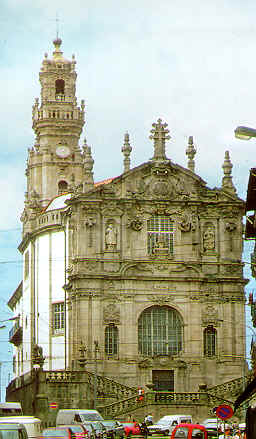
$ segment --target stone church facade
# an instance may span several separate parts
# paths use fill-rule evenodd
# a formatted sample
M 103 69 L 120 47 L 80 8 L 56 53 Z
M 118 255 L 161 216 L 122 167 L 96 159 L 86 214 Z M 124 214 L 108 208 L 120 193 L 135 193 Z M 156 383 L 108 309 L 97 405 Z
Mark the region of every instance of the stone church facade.
M 245 303 L 242 255 L 242 218 L 244 214 L 244 202 L 238 198 L 231 176 L 232 165 L 227 151 L 224 158 L 222 183 L 219 188 L 210 189 L 201 177 L 195 173 L 194 157 L 196 152 L 191 136 L 186 149 L 188 160 L 187 168 L 174 163 L 166 156 L 165 145 L 170 138 L 167 124 L 159 118 L 152 126 L 149 145 L 150 160 L 134 168 L 130 166 L 131 149 L 128 132 L 124 135 L 123 152 L 123 174 L 100 182 L 94 182 L 92 150 L 85 142 L 80 148 L 79 143 L 85 119 L 85 103 L 77 104 L 75 58 L 70 61 L 65 59 L 61 50 L 61 40 L 56 39 L 52 58 L 45 55 L 39 76 L 41 87 L 41 99 L 36 99 L 33 109 L 33 129 L 35 133 L 35 145 L 29 150 L 26 170 L 27 188 L 22 216 L 23 236 L 19 248 L 24 260 L 23 280 L 8 302 L 17 318 L 10 339 L 14 346 L 14 380 L 31 371 L 41 355 L 44 370 L 81 370 L 82 365 L 94 372 L 94 361 L 97 357 L 97 373 L 130 387 L 140 386 L 157 391 L 194 392 L 202 385 L 209 387 L 243 376 L 246 370 L 245 355 Z

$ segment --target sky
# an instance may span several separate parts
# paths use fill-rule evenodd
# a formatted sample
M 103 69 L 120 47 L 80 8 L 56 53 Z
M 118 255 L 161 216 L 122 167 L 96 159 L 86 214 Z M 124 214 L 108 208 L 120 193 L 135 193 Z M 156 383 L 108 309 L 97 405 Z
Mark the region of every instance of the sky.
M 86 110 L 86 123 L 81 138 L 81 146 L 85 137 L 93 152 L 95 181 L 119 175 L 123 170 L 123 156 L 121 152 L 125 132 L 129 132 L 132 149 L 131 166 L 136 166 L 152 158 L 153 146 L 149 137 L 152 125 L 159 117 L 168 124 L 171 137 L 166 149 L 167 156 L 174 162 L 187 167 L 187 158 L 185 152 L 189 136 L 193 136 L 197 151 L 195 158 L 197 172 L 207 183 L 209 187 L 220 187 L 223 174 L 222 167 L 225 151 L 229 150 L 233 165 L 232 176 L 239 196 L 245 200 L 250 168 L 255 166 L 256 139 L 246 142 L 234 138 L 234 130 L 239 124 L 256 128 L 256 60 L 255 56 L 256 34 L 256 2 L 252 0 L 82 0 L 1 0 L 0 27 L 0 88 L 1 92 L 0 161 L 1 212 L 0 217 L 0 319 L 5 320 L 12 316 L 6 304 L 21 279 L 21 256 L 17 249 L 21 236 L 20 216 L 23 209 L 24 195 L 26 188 L 25 171 L 28 148 L 34 145 L 31 114 L 35 98 L 40 96 L 38 74 L 46 51 L 50 57 L 54 49 L 52 43 L 57 33 L 61 37 L 64 56 L 69 59 L 75 54 L 76 60 L 78 102 L 85 98 Z M 6 328 L 0 329 L 0 362 L 3 368 L 0 376 L 1 391 L 10 373 L 11 357 L 10 346 L 7 342 L 10 323 L 6 321 Z M 246 242 L 244 251 L 245 277 L 250 278 L 249 262 L 254 243 Z M 251 280 L 246 287 L 247 292 L 255 290 L 255 281 Z M 248 329 L 248 344 L 253 331 Z

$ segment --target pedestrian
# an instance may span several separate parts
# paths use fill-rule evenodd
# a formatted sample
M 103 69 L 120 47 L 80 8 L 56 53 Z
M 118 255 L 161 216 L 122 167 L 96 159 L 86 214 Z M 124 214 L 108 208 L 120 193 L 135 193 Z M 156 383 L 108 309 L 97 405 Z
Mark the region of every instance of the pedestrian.
M 138 402 L 142 402 L 144 398 L 144 390 L 140 385 L 138 388 L 138 393 L 137 400 Z
M 147 425 L 153 425 L 153 417 L 152 413 L 150 413 L 145 417 L 144 421 L 146 424 Z

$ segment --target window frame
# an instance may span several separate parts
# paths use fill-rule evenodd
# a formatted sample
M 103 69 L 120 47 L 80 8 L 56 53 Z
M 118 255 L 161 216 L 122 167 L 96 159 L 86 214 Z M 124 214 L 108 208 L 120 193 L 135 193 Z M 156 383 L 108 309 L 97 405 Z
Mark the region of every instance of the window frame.
M 183 350 L 184 340 L 183 328 L 184 326 L 182 317 L 178 311 L 174 308 L 166 305 L 154 305 L 144 310 L 140 315 L 138 321 L 138 351 L 140 355 L 152 357 L 157 356 L 174 356 L 179 354 Z
M 117 356 L 118 354 L 119 333 L 118 328 L 114 323 L 110 323 L 105 327 L 104 342 L 104 347 L 105 355 L 110 356 Z
M 203 349 L 204 357 L 208 357 L 209 358 L 214 357 L 216 356 L 217 342 L 217 332 L 216 327 L 215 329 L 213 325 L 208 325 L 205 329 L 204 327 L 203 336 Z
M 65 305 L 64 301 L 60 301 L 62 302 L 56 302 L 52 303 L 52 331 L 53 335 L 62 335 L 64 334 L 65 326 Z M 63 308 L 59 310 L 57 310 L 57 309 L 59 306 Z
M 174 222 L 169 216 L 165 215 L 152 215 L 147 221 L 147 252 L 150 256 L 154 256 L 156 252 L 156 248 L 160 248 L 160 246 L 164 248 L 167 252 L 170 257 L 174 254 L 174 235 L 175 231 Z

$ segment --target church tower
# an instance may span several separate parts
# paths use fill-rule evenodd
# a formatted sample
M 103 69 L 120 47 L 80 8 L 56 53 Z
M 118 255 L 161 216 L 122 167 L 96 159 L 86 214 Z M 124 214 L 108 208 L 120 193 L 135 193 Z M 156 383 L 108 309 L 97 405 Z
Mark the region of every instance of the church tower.
M 84 176 L 83 154 L 78 144 L 84 123 L 84 100 L 81 101 L 81 107 L 77 106 L 76 89 L 76 81 L 77 75 L 75 69 L 76 62 L 73 54 L 71 62 L 64 58 L 60 48 L 62 41 L 58 38 L 52 42 L 55 48 L 51 60 L 46 53 L 39 75 L 41 87 L 41 103 L 37 97 L 32 111 L 33 128 L 35 135 L 35 143 L 33 148 L 29 150 L 26 174 L 27 178 L 27 191 L 25 204 L 37 206 L 41 208 L 45 207 L 53 197 L 69 191 L 83 182 Z

